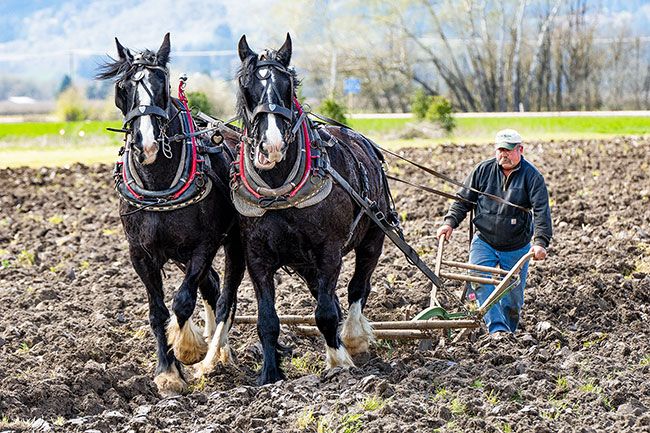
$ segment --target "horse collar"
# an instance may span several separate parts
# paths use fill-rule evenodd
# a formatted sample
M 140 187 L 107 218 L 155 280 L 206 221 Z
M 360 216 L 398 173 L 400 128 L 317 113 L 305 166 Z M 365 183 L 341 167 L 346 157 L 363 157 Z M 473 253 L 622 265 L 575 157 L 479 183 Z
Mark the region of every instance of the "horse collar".
M 207 175 L 211 168 L 210 159 L 206 156 L 200 156 L 197 148 L 196 139 L 193 135 L 194 129 L 193 120 L 185 104 L 177 99 L 173 99 L 172 103 L 179 112 L 182 134 L 185 138 L 176 175 L 170 187 L 163 190 L 149 190 L 145 189 L 133 163 L 130 146 L 126 146 L 121 153 L 121 158 L 117 161 L 114 172 L 115 188 L 124 200 L 142 210 L 155 211 L 169 211 L 184 207 L 204 199 L 210 191 L 212 186 L 212 181 Z
M 283 209 L 293 207 L 301 208 L 313 205 L 326 198 L 332 188 L 331 179 L 326 173 L 326 168 L 329 164 L 329 159 L 326 151 L 320 144 L 320 140 L 311 126 L 298 101 L 294 97 L 294 105 L 299 116 L 299 121 L 294 128 L 298 130 L 295 139 L 298 143 L 296 147 L 297 157 L 294 165 L 282 186 L 275 188 L 270 187 L 255 170 L 251 157 L 250 140 L 243 139 L 239 145 L 238 157 L 232 165 L 231 174 L 231 187 L 233 202 L 238 211 L 245 216 L 261 216 L 269 209 Z

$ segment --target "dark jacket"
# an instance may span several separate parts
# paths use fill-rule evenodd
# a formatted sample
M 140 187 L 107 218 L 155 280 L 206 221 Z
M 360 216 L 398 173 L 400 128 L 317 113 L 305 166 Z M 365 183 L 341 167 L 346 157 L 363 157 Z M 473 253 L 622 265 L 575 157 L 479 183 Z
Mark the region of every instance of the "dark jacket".
M 500 203 L 483 195 L 462 188 L 457 192 L 464 198 L 477 203 L 473 222 L 481 238 L 497 250 L 509 251 L 521 248 L 531 241 L 534 235 L 533 243 L 546 248 L 549 244 L 552 236 L 552 223 L 547 189 L 543 177 L 535 167 L 522 157 L 520 163 L 510 174 L 507 180 L 495 157 L 477 164 L 464 183 L 480 191 L 499 196 L 513 203 L 532 210 L 528 212 L 508 205 Z M 457 227 L 474 205 L 457 200 L 451 207 L 444 219 L 453 229 Z

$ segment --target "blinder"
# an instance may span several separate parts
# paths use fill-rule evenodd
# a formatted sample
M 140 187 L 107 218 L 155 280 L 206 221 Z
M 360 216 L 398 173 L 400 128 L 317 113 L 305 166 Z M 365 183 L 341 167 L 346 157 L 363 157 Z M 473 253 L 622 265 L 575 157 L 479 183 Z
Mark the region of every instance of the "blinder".
M 169 116 L 168 112 L 157 106 L 153 105 L 141 105 L 134 108 L 125 116 L 124 124 L 127 125 L 136 117 L 151 115 L 155 115 L 169 121 Z
M 164 89 L 165 99 L 167 103 L 164 109 L 155 105 L 141 105 L 133 108 L 125 115 L 124 128 L 126 129 L 135 118 L 150 115 L 154 115 L 168 121 L 169 117 L 170 99 L 169 94 L 170 90 L 169 79 L 169 72 L 167 68 L 153 64 L 143 58 L 139 57 L 132 62 L 131 68 L 137 69 L 128 80 L 134 82 L 136 86 L 142 86 L 149 95 L 153 101 L 154 97 L 151 91 L 142 81 L 144 77 L 144 69 L 157 70 L 162 71 L 165 78 L 165 82 Z M 135 101 L 135 91 L 130 105 L 133 106 Z M 125 80 L 119 83 L 120 87 L 124 87 Z
M 281 116 L 291 124 L 294 119 L 294 111 L 291 109 L 279 104 L 260 102 L 255 108 L 250 115 L 251 123 L 255 123 L 256 117 L 260 114 L 272 114 Z M 279 72 L 288 75 L 291 83 L 291 90 L 290 95 L 293 95 L 293 80 L 291 72 L 281 63 L 276 60 L 262 60 L 257 62 L 254 73 L 259 80 L 266 80 L 269 78 L 270 72 L 263 76 L 260 71 L 265 68 L 272 68 Z M 280 102 L 283 100 L 275 87 L 271 87 L 271 89 L 275 94 Z M 271 82 L 266 82 L 265 93 L 271 84 Z
M 132 130 L 132 122 L 137 118 L 143 116 L 155 116 L 166 122 L 160 126 L 160 137 L 156 137 L 156 141 L 161 142 L 163 149 L 163 154 L 170 160 L 172 156 L 171 149 L 165 131 L 170 120 L 169 114 L 171 97 L 170 95 L 169 72 L 167 68 L 154 63 L 155 59 L 148 59 L 144 58 L 140 55 L 131 63 L 131 69 L 136 69 L 131 77 L 118 83 L 121 88 L 124 88 L 124 82 L 129 81 L 135 83 L 135 87 L 141 86 L 149 95 L 153 102 L 154 98 L 152 91 L 142 81 L 145 75 L 144 70 L 145 69 L 162 71 L 165 78 L 165 82 L 163 91 L 166 104 L 165 108 L 155 105 L 141 105 L 133 107 L 135 104 L 135 90 L 133 93 L 130 105 L 132 108 L 126 113 L 123 125 L 123 129 L 128 131 Z
M 258 105 L 255 109 L 252 114 L 254 120 L 258 114 L 264 113 L 271 114 L 275 114 L 285 118 L 290 122 L 294 121 L 293 120 L 293 111 L 283 106 L 267 103 L 263 103 Z

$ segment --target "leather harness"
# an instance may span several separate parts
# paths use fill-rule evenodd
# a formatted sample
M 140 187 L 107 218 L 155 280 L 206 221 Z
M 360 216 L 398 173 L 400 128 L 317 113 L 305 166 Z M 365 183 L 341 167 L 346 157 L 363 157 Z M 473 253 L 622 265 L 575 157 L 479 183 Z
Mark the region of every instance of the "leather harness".
M 165 109 L 155 105 L 140 105 L 129 110 L 124 120 L 124 125 L 121 131 L 125 133 L 125 145 L 119 150 L 120 157 L 116 163 L 113 174 L 115 182 L 115 188 L 123 200 L 137 208 L 122 215 L 127 215 L 140 211 L 171 211 L 191 205 L 204 199 L 212 189 L 213 183 L 211 178 L 216 178 L 212 172 L 210 160 L 206 153 L 216 153 L 222 151 L 222 146 L 208 148 L 204 142 L 198 143 L 195 124 L 188 107 L 184 91 L 186 77 L 182 77 L 179 86 L 179 99 L 167 97 L 167 105 Z M 160 138 L 163 152 L 167 158 L 172 158 L 170 141 L 183 141 L 179 164 L 174 179 L 168 188 L 160 190 L 149 190 L 144 187 L 133 160 L 132 139 L 133 134 L 132 125 L 136 117 L 154 115 L 166 120 L 165 129 L 177 115 L 181 126 L 181 133 L 169 138 L 163 131 Z M 141 82 L 143 68 L 164 70 L 166 80 L 165 89 L 169 88 L 168 69 L 136 58 L 134 65 L 138 68 L 131 79 L 144 88 L 154 100 L 151 90 Z M 131 106 L 135 105 L 135 101 L 131 100 Z

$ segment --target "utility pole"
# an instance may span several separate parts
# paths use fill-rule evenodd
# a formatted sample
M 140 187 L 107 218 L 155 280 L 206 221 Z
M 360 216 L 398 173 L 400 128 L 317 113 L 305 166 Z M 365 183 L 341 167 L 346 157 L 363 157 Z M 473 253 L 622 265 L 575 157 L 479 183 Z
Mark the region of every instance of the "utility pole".
M 69 53 L 69 74 L 71 81 L 71 82 L 74 86 L 75 80 L 75 65 L 74 50 L 70 50 Z
M 337 75 L 337 50 L 335 46 L 332 51 L 332 56 L 330 70 L 330 74 L 329 97 L 333 99 L 335 95 Z

